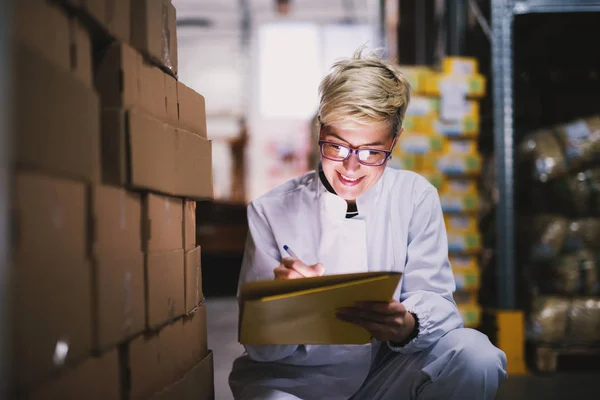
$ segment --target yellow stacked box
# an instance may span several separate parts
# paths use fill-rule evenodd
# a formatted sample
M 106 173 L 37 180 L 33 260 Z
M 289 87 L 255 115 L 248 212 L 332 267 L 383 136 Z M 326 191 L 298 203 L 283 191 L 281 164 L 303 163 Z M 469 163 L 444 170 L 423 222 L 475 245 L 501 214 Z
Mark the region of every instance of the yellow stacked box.
M 424 176 L 438 189 L 448 234 L 449 252 L 457 283 L 455 297 L 467 326 L 479 325 L 481 311 L 477 301 L 479 282 L 478 256 L 482 249 L 481 236 L 478 226 L 478 214 L 482 205 L 476 179 L 482 172 L 482 158 L 478 151 L 476 140 L 480 131 L 480 108 L 478 99 L 485 95 L 485 78 L 479 73 L 477 60 L 469 57 L 447 57 L 443 61 L 440 69 L 424 67 L 406 67 L 401 69 L 408 77 L 412 85 L 413 93 L 403 126 L 404 131 L 394 152 L 391 166 L 412 170 Z
M 18 234 L 13 242 L 14 278 L 11 308 L 15 333 L 11 349 L 12 372 L 11 398 L 36 399 L 59 398 L 104 399 L 135 398 L 214 398 L 212 353 L 207 347 L 206 313 L 202 289 L 200 248 L 196 242 L 196 201 L 213 197 L 211 141 L 207 137 L 204 97 L 177 80 L 177 45 L 175 9 L 169 0 L 24 0 L 16 2 L 13 64 L 16 146 L 12 224 Z

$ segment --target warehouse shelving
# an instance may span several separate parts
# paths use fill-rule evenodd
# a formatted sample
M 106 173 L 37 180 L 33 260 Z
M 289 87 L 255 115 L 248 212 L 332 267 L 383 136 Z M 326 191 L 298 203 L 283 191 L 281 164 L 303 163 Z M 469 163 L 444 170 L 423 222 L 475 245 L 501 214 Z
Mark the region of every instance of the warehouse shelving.
M 496 218 L 496 246 L 497 262 L 496 273 L 498 285 L 497 297 L 497 306 L 502 309 L 516 309 L 515 239 L 514 174 L 514 104 L 513 81 L 513 25 L 515 16 L 536 13 L 559 13 L 600 12 L 600 1 L 588 0 L 531 0 L 525 1 L 503 0 L 492 0 L 492 47 L 494 122 L 494 140 L 496 171 L 499 197 Z

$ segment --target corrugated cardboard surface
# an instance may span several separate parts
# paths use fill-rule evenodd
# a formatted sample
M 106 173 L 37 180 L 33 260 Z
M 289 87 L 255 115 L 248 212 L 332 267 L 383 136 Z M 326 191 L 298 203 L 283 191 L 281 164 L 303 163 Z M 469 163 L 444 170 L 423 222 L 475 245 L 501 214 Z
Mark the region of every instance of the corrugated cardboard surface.
M 13 312 L 16 346 L 12 349 L 15 353 L 17 386 L 29 387 L 43 379 L 58 366 L 75 361 L 89 353 L 91 348 L 91 265 L 87 260 L 88 212 L 85 186 L 79 183 L 22 172 L 16 178 L 15 202 L 16 240 L 15 246 L 14 305 Z
M 181 196 L 196 199 L 212 199 L 214 195 L 213 186 L 212 163 L 212 142 L 197 135 L 181 129 L 175 129 L 175 136 L 176 167 L 175 178 L 175 192 Z
M 95 299 L 94 318 L 95 323 L 94 332 L 94 347 L 98 349 L 107 349 L 114 345 L 143 331 L 145 324 L 145 303 L 144 258 L 143 252 L 130 252 L 128 253 L 103 253 L 95 259 L 94 288 Z
M 145 229 L 145 251 L 150 252 L 156 252 L 170 250 L 183 249 L 183 199 L 146 193 L 143 199 L 143 214 Z
M 186 130 L 194 133 L 204 138 L 207 138 L 207 131 L 205 107 L 205 98 L 200 94 L 196 92 L 179 81 L 177 84 L 177 92 L 179 107 L 179 126 Z
M 178 52 L 177 29 L 177 16 L 176 9 L 169 0 L 168 9 L 167 24 L 167 28 L 164 32 L 167 37 L 166 41 L 167 40 L 169 44 L 169 56 L 170 66 L 169 68 L 174 74 L 176 77 L 178 74 Z
M 107 49 L 97 67 L 95 78 L 95 85 L 100 95 L 102 106 L 110 108 L 125 108 L 142 105 L 141 92 L 141 67 L 142 63 L 141 56 L 134 49 L 127 45 L 122 43 L 115 43 Z
M 20 0 L 15 2 L 15 12 L 14 29 L 15 39 L 22 42 L 30 48 L 36 51 L 47 60 L 52 62 L 66 70 L 70 70 L 70 38 L 68 17 L 62 11 L 59 6 L 55 5 L 48 1 L 32 0 Z
M 176 158 L 175 141 L 173 135 L 169 135 L 163 123 L 137 110 L 130 110 L 128 114 L 129 118 L 128 140 L 130 153 L 129 161 L 130 183 L 133 187 L 152 190 L 175 195 L 175 173 L 174 169 Z
M 132 11 L 131 40 L 133 45 L 148 56 L 155 62 L 171 71 L 176 77 L 178 68 L 177 49 L 176 11 L 170 0 L 132 0 Z
M 184 250 L 193 250 L 196 246 L 196 201 L 190 200 L 185 200 L 183 204 L 184 228 Z
M 184 400 L 214 400 L 215 396 L 214 391 L 214 364 L 212 351 L 210 351 L 206 357 L 193 368 L 180 380 L 150 398 L 153 400 L 169 400 L 173 399 Z
M 99 145 L 100 134 L 99 101 L 95 92 L 68 70 L 49 60 L 32 48 L 17 42 L 14 49 L 14 87 L 15 99 L 14 103 L 17 153 L 15 158 L 19 166 L 46 171 L 63 176 L 83 179 L 93 182 L 99 181 L 100 152 Z
M 177 82 L 176 79 L 164 73 L 165 82 L 166 100 L 166 104 L 167 122 L 171 125 L 176 126 L 178 123 L 179 114 L 178 116 Z
M 77 18 L 70 18 L 69 22 L 70 28 L 71 54 L 71 68 L 74 74 L 83 82 L 91 87 L 93 86 L 92 59 L 92 52 L 90 35 Z
M 185 312 L 188 313 L 192 312 L 204 299 L 202 289 L 201 258 L 201 250 L 199 245 L 198 247 L 190 251 L 186 251 L 185 256 Z
M 208 351 L 207 326 L 207 312 L 205 304 L 202 304 L 197 307 L 196 312 L 188 316 L 185 316 L 182 320 L 185 340 L 184 344 L 186 351 L 184 362 L 187 371 L 190 369 L 207 355 Z
M 114 256 L 124 254 L 135 254 L 142 251 L 142 207 L 140 194 L 115 187 L 103 185 L 92 185 L 92 217 L 94 229 L 93 248 L 95 255 L 104 256 Z
M 129 376 L 130 400 L 147 399 L 147 398 L 180 379 L 187 372 L 185 359 L 189 356 L 185 345 L 182 321 L 178 321 L 164 327 L 158 333 L 151 336 L 144 336 L 134 339 L 129 346 Z
M 24 397 L 28 400 L 62 400 L 69 399 L 102 400 L 117 400 L 121 398 L 121 388 L 118 352 L 114 349 L 98 357 L 90 357 L 75 367 L 66 371 L 51 381 L 45 384 L 37 390 L 29 393 Z
M 131 4 L 129 0 L 81 0 L 87 13 L 95 19 L 99 23 L 113 36 L 122 41 L 129 42 L 130 38 Z
M 184 254 L 183 250 L 170 251 L 151 253 L 146 253 L 146 325 L 151 328 L 159 326 L 176 317 L 181 316 L 184 312 Z
M 167 106 L 165 82 L 165 73 L 158 68 L 145 62 L 142 62 L 141 67 L 141 100 L 144 107 L 149 113 L 162 121 L 167 121 Z

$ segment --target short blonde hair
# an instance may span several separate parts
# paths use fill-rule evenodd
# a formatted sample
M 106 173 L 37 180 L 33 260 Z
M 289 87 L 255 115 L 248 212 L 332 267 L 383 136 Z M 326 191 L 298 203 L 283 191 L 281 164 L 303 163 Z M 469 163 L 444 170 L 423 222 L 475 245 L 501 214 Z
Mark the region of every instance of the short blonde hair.
M 322 81 L 319 87 L 320 103 L 318 112 L 319 122 L 324 125 L 345 122 L 351 122 L 360 124 L 387 123 L 393 136 L 397 134 L 402 125 L 410 99 L 411 86 L 408 80 L 395 65 L 384 60 L 373 52 L 363 55 L 363 48 L 359 48 L 352 58 L 340 60 L 334 63 L 329 73 Z

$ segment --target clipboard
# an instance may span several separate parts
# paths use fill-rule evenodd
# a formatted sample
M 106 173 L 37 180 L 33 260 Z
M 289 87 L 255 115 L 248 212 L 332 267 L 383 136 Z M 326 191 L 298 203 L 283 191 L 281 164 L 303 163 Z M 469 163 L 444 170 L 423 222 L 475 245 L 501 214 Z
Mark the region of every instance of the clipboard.
M 248 282 L 241 286 L 239 299 L 240 311 L 238 339 L 241 344 L 258 345 L 315 344 L 361 344 L 370 343 L 371 334 L 363 328 L 337 319 L 335 314 L 338 308 L 353 306 L 360 301 L 391 301 L 402 275 L 400 272 L 367 272 L 365 273 L 342 274 L 287 280 L 268 280 Z

